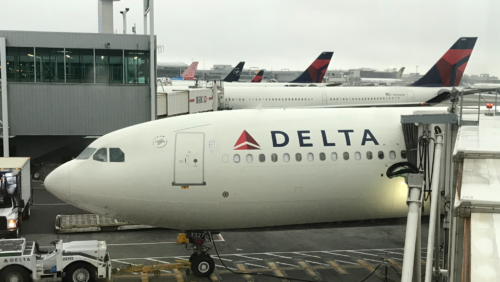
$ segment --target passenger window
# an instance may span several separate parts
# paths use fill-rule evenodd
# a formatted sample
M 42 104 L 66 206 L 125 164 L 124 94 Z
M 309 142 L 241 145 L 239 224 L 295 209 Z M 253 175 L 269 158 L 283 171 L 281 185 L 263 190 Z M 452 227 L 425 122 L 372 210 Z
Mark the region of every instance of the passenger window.
M 78 155 L 76 159 L 87 159 L 97 150 L 94 148 L 87 147 L 89 148 L 84 149 L 80 155 Z
M 390 151 L 389 154 L 390 159 L 395 159 L 396 158 L 396 154 L 395 151 Z
M 301 159 L 301 154 L 300 153 L 296 153 L 296 156 L 295 157 L 297 162 L 300 162 L 302 158 Z
M 265 155 L 264 154 L 260 154 L 259 157 L 259 161 L 261 162 L 265 162 Z
M 313 153 L 308 153 L 307 158 L 309 162 L 314 161 L 314 157 Z
M 125 159 L 124 154 L 122 150 L 118 148 L 110 148 L 109 151 L 110 158 L 110 162 L 124 162 Z
M 401 153 L 401 158 L 405 159 L 408 157 L 406 155 L 406 151 L 404 150 L 402 150 Z
M 349 153 L 348 152 L 344 152 L 343 155 L 344 160 L 349 160 Z
M 355 152 L 355 158 L 356 160 L 360 160 L 361 158 L 361 153 L 359 152 Z
M 319 156 L 321 161 L 325 161 L 326 159 L 326 157 L 325 153 L 320 153 Z
M 96 150 L 98 151 L 94 154 L 93 159 L 94 160 L 102 162 L 107 162 L 107 150 L 106 148 L 102 148 L 98 150 Z
M 285 162 L 289 162 L 290 161 L 290 157 L 288 153 L 286 153 L 283 155 L 283 159 Z
M 331 152 L 331 157 L 332 161 L 336 161 L 338 157 L 337 158 L 337 153 L 333 152 L 332 154 Z
M 233 160 L 235 163 L 239 163 L 240 161 L 240 155 L 238 154 L 236 154 L 233 156 Z
M 366 155 L 367 159 L 370 160 L 372 159 L 372 152 L 370 151 L 368 151 Z
M 378 154 L 379 159 L 384 159 L 384 152 L 383 151 L 379 151 Z
M 249 154 L 246 156 L 246 159 L 247 163 L 252 163 L 253 161 L 253 155 Z
M 272 162 L 277 162 L 278 159 L 277 154 L 272 154 L 271 157 Z

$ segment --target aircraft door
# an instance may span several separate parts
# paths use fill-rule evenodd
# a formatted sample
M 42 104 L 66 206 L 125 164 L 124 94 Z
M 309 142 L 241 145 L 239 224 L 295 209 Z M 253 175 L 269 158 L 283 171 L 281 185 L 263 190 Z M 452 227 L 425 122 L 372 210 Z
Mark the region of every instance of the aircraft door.
M 205 185 L 204 176 L 204 133 L 177 133 L 175 146 L 174 175 L 174 180 L 172 185 L 182 186 L 199 185 Z
M 326 94 L 322 94 L 322 105 L 327 105 L 327 95 Z
M 415 101 L 414 96 L 414 95 L 413 91 L 407 91 L 407 102 L 413 102 Z

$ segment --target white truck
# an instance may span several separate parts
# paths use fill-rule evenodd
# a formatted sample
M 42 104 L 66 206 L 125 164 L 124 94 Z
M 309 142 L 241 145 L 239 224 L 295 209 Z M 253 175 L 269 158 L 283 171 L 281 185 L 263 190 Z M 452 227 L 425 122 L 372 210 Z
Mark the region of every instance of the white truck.
M 5 234 L 9 234 L 16 238 L 19 237 L 23 219 L 27 221 L 30 217 L 31 207 L 33 203 L 33 191 L 30 172 L 30 158 L 24 157 L 12 157 L 8 158 L 0 158 L 0 233 Z
M 23 237 L 16 239 L 0 239 L 0 281 L 33 282 L 48 280 L 50 281 L 61 280 L 65 282 L 92 282 L 99 278 L 110 279 L 112 270 L 110 257 L 105 242 L 96 240 L 88 241 L 78 241 L 65 243 L 61 240 L 53 241 L 54 249 L 47 251 L 40 250 L 38 244 L 35 242 L 26 241 Z

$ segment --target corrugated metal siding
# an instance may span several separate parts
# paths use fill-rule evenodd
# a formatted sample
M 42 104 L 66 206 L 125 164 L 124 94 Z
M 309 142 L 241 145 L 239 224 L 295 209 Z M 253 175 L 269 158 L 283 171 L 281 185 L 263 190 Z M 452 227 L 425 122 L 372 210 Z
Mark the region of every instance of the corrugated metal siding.
M 9 119 L 11 135 L 102 135 L 115 130 L 150 120 L 150 94 L 148 86 L 123 85 L 119 86 L 92 84 L 44 84 L 40 83 L 34 84 L 8 83 L 9 103 Z
M 5 37 L 7 46 L 20 47 L 36 47 L 59 48 L 87 48 L 106 49 L 105 44 L 110 43 L 109 49 L 142 50 L 149 50 L 149 35 L 115 34 L 83 33 L 44 32 L 24 31 L 4 31 L 0 30 L 0 37 Z

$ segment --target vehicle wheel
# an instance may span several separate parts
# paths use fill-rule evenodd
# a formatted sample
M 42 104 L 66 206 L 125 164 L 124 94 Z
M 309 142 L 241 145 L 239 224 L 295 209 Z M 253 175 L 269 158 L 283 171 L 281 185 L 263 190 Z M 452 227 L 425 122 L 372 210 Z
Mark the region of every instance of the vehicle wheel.
M 33 177 L 34 180 L 39 180 L 40 178 L 40 173 L 39 172 L 35 172 L 32 177 Z
M 29 282 L 30 280 L 30 275 L 28 271 L 24 268 L 20 266 L 9 266 L 11 267 L 7 267 L 2 270 L 2 274 L 0 276 L 0 281 L 11 282 Z
M 23 217 L 25 220 L 29 220 L 30 219 L 31 205 L 28 203 L 25 208 Z
M 190 256 L 189 261 L 190 262 L 191 262 L 194 260 L 192 259 L 198 256 L 198 254 L 199 253 L 195 252 Z
M 193 257 L 193 258 L 191 266 L 191 269 L 196 276 L 201 277 L 208 277 L 212 274 L 215 269 L 215 264 L 213 259 L 208 254 L 204 253 Z
M 88 264 L 84 263 L 76 263 L 71 265 L 65 270 L 65 272 L 64 281 L 69 282 L 94 282 L 96 279 L 96 272 L 94 267 Z

